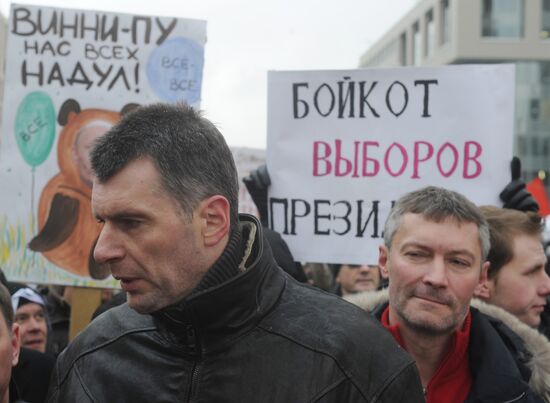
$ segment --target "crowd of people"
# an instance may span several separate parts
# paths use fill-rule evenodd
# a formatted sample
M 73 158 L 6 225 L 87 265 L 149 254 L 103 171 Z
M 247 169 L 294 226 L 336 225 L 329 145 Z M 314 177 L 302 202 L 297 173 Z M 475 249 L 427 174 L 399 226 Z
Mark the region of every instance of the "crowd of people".
M 430 185 L 399 197 L 386 220 L 377 263 L 299 264 L 280 235 L 266 227 L 266 207 L 269 176 L 264 166 L 243 180 L 258 207 L 260 218 L 238 214 L 238 178 L 231 153 L 217 127 L 185 104 L 154 104 L 133 110 L 94 144 L 90 156 L 94 177 L 92 200 L 93 214 L 103 226 L 94 251 L 94 259 L 120 281 L 122 291 L 100 308 L 87 328 L 69 343 L 67 339 L 70 290 L 52 286 L 35 288 L 3 281 L 0 292 L 0 403 L 20 401 L 37 402 L 203 401 L 208 402 L 550 402 L 550 333 L 548 261 L 541 240 L 543 225 L 534 200 L 519 177 L 518 160 L 512 162 L 512 180 L 501 195 L 503 206 L 476 206 L 463 194 Z

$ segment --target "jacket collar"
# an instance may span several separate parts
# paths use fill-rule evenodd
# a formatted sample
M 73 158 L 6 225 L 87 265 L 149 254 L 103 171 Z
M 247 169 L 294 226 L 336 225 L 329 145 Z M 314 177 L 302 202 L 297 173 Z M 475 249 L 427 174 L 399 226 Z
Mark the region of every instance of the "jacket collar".
M 225 250 L 190 296 L 180 302 L 160 310 L 153 315 L 162 334 L 172 341 L 185 346 L 198 343 L 198 352 L 204 353 L 223 347 L 256 325 L 277 301 L 285 285 L 285 278 L 276 267 L 269 247 L 263 240 L 262 228 L 257 219 L 249 215 L 240 215 L 240 223 L 238 231 L 232 235 Z

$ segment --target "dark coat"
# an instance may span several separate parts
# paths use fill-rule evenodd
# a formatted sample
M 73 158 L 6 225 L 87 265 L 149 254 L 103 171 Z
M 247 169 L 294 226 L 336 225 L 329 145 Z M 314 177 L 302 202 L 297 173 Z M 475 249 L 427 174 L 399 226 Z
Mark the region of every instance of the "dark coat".
M 483 313 L 471 306 L 471 325 L 469 347 L 469 362 L 472 375 L 472 384 L 466 403 L 514 402 L 523 403 L 532 403 L 545 401 L 539 396 L 548 396 L 548 373 L 550 345 L 543 336 L 538 334 L 536 330 L 529 328 L 512 315 L 497 307 L 475 300 L 475 305 L 489 314 Z M 383 312 L 388 305 L 388 290 L 383 291 L 357 294 L 348 298 L 349 301 L 370 312 L 380 321 Z M 530 385 L 531 375 L 531 368 L 537 370 L 536 395 Z M 511 325 L 522 337 L 515 333 L 503 321 Z M 540 353 L 541 357 L 533 359 L 533 352 Z
M 41 403 L 45 401 L 49 383 L 55 360 L 52 356 L 33 350 L 22 347 L 20 351 L 19 360 L 18 364 L 12 369 L 10 388 L 10 401 L 22 400 L 32 403 Z
M 221 277 L 227 262 L 234 261 L 233 238 L 220 258 L 205 276 L 195 291 L 183 301 L 151 315 L 138 314 L 125 304 L 108 311 L 94 320 L 59 357 L 49 393 L 49 402 L 153 402 L 301 402 L 423 402 L 422 390 L 414 363 L 385 330 L 368 314 L 337 297 L 296 282 L 277 267 L 269 248 L 262 240 L 261 227 L 255 219 L 243 217 L 243 240 L 237 248 L 245 251 L 237 261 L 247 261 L 246 269 L 221 283 L 202 289 L 205 281 Z

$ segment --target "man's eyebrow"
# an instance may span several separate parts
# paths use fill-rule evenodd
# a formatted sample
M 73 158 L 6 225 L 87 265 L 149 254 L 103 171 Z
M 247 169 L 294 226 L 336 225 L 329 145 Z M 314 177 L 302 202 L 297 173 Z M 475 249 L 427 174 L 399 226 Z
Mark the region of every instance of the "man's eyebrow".
M 96 219 L 108 219 L 114 221 L 118 221 L 128 219 L 146 219 L 151 218 L 149 214 L 145 212 L 136 210 L 127 210 L 119 212 L 102 214 L 94 213 Z
M 416 241 L 408 241 L 410 242 L 406 242 L 401 245 L 401 249 L 403 249 L 409 247 L 416 247 L 425 250 L 429 250 L 433 249 L 426 245 Z
M 409 241 L 411 242 L 406 242 L 402 244 L 401 249 L 403 249 L 407 247 L 415 247 L 419 248 L 423 250 L 432 250 L 433 248 L 429 246 L 419 242 L 415 241 Z M 451 255 L 467 255 L 473 258 L 475 257 L 473 253 L 470 251 L 466 249 L 455 249 L 446 254 Z

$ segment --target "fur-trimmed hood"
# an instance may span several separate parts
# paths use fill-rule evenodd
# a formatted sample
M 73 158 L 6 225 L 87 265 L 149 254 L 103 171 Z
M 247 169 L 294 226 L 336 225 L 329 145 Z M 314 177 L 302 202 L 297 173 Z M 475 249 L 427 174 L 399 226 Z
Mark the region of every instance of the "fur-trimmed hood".
M 475 298 L 471 302 L 471 306 L 477 309 L 484 314 L 500 320 L 506 325 L 524 341 L 525 347 L 530 353 L 531 357 L 527 364 L 531 372 L 531 376 L 529 384 L 533 391 L 547 402 L 550 402 L 550 341 L 542 334 L 522 322 L 514 316 L 501 308 L 484 302 Z M 388 289 L 378 291 L 361 293 L 348 296 L 345 299 L 352 303 L 369 312 L 373 311 L 376 306 L 388 302 Z

